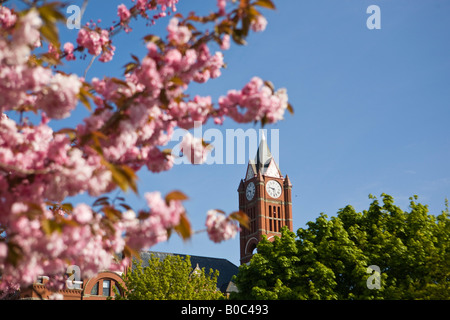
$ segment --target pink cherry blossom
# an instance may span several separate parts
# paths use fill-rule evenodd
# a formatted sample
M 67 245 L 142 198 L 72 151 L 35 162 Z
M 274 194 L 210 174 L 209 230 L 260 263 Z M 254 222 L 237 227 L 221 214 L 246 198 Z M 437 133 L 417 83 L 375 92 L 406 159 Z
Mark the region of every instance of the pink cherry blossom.
M 206 225 L 209 238 L 216 243 L 234 238 L 239 230 L 237 223 L 231 220 L 224 214 L 216 210 L 209 210 L 207 213 Z
M 92 211 L 90 207 L 85 204 L 80 204 L 76 206 L 73 211 L 73 215 L 76 221 L 81 222 L 79 223 L 85 224 L 91 221 L 93 217 Z
M 40 36 L 39 29 L 42 25 L 42 21 L 36 9 L 32 9 L 25 15 L 20 18 L 14 25 L 18 24 L 16 28 L 11 28 L 11 36 L 12 42 L 8 42 L 7 38 L 4 39 L 0 38 L 0 60 L 4 60 L 9 65 L 18 65 L 23 64 L 28 60 L 31 51 L 29 47 L 37 47 L 40 43 Z M 4 23 L 9 25 L 13 22 L 13 18 L 9 14 L 7 9 L 2 9 Z
M 178 0 L 156 0 L 157 4 L 161 5 L 161 10 L 164 11 L 165 11 L 167 7 L 168 7 L 172 8 L 173 11 L 176 11 L 176 4 L 180 1 Z
M 8 252 L 7 246 L 4 242 L 0 242 L 0 264 L 1 266 L 3 261 L 7 256 L 7 250 Z
M 118 6 L 118 11 L 117 13 L 120 18 L 121 22 L 127 22 L 131 16 L 131 14 L 127 7 L 123 4 L 122 4 Z
M 219 14 L 221 15 L 225 15 L 226 11 L 225 12 L 226 4 L 227 0 L 217 0 L 217 5 L 219 9 Z
M 151 210 L 150 212 L 151 216 L 158 218 L 163 228 L 168 229 L 173 227 L 179 224 L 181 214 L 185 211 L 180 201 L 172 201 L 168 204 L 162 198 L 160 192 L 151 192 L 144 195 L 147 201 L 147 203 Z
M 78 101 L 77 96 L 81 87 L 81 83 L 78 77 L 74 74 L 67 76 L 60 74 L 55 74 L 52 78 L 47 86 L 43 88 L 36 102 L 39 107 L 51 118 L 59 119 L 68 117 L 71 111 L 75 108 Z
M 12 26 L 16 23 L 17 19 L 17 17 L 9 8 L 5 7 L 1 6 L 3 7 L 0 7 L 0 26 L 1 24 L 3 28 L 8 28 Z
M 250 25 L 250 26 L 253 31 L 258 32 L 264 31 L 268 23 L 266 18 L 264 16 L 260 15 L 255 19 L 253 20 L 252 21 Z
M 72 60 L 76 60 L 76 59 L 73 53 L 74 53 L 74 45 L 70 42 L 66 42 L 63 47 L 64 52 L 66 55 L 65 59 L 69 61 Z
M 148 150 L 146 164 L 148 169 L 153 172 L 158 173 L 158 172 L 170 170 L 173 166 L 174 159 L 172 155 L 170 154 L 164 153 L 157 148 L 153 147 Z
M 109 38 L 109 32 L 106 30 L 90 30 L 86 28 L 82 28 L 78 33 L 77 41 L 78 45 L 82 46 L 88 50 L 89 54 L 96 56 L 99 56 L 103 50 L 103 54 L 99 60 L 103 62 L 107 62 L 111 60 L 115 50 L 115 47 L 111 45 L 111 42 Z M 106 50 L 102 49 L 105 47 L 109 48 Z
M 195 164 L 199 164 L 203 163 L 206 159 L 209 149 L 204 144 L 202 139 L 194 137 L 188 132 L 183 138 L 180 147 L 181 151 L 186 157 L 190 163 Z
M 183 44 L 187 43 L 190 39 L 191 37 L 191 33 L 187 26 L 179 26 L 179 20 L 176 18 L 172 18 L 167 29 L 169 33 L 168 38 L 171 42 L 172 41 L 177 44 Z
M 145 0 L 137 0 L 136 3 L 135 7 L 140 11 L 142 12 L 146 12 L 145 11 L 147 7 L 147 2 L 149 1 Z
M 149 214 L 147 218 L 139 220 L 135 218 L 135 214 L 131 213 L 128 214 L 124 223 L 125 227 L 127 244 L 133 248 L 139 248 L 152 246 L 160 242 L 167 240 L 168 236 L 167 230 L 179 224 L 181 215 L 186 211 L 179 200 L 169 200 L 169 204 L 162 198 L 160 192 L 151 192 L 144 195 L 150 208 Z
M 29 44 L 34 45 L 40 40 L 40 34 L 38 30 L 42 25 L 42 21 L 36 9 L 31 10 L 24 16 L 20 20 L 20 25 L 18 30 L 16 30 L 17 41 L 21 43 L 25 43 Z
M 264 84 L 263 80 L 255 76 L 241 91 L 230 90 L 227 95 L 219 98 L 219 103 L 221 114 L 227 115 L 234 119 L 236 122 L 243 123 L 252 121 L 265 119 L 266 122 L 271 123 L 284 119 L 283 118 L 284 113 L 287 108 L 287 94 L 285 89 L 280 89 L 273 93 L 271 88 Z
M 48 47 L 48 53 L 54 57 L 55 59 L 59 59 L 60 56 L 57 48 L 56 48 L 50 43 Z
M 103 62 L 107 62 L 111 61 L 114 55 L 114 54 L 116 47 L 112 45 L 111 45 L 108 50 L 104 50 L 99 59 L 99 61 Z
M 230 35 L 226 34 L 225 34 L 222 39 L 221 48 L 223 50 L 228 50 L 230 47 Z

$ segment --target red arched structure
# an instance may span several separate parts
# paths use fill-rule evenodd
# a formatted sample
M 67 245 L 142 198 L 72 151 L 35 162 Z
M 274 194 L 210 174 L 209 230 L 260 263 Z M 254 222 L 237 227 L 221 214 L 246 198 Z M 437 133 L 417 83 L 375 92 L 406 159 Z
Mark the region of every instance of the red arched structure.
M 96 275 L 95 277 L 88 279 L 85 283 L 82 296 L 82 300 L 105 300 L 109 297 L 115 298 L 114 288 L 118 288 L 117 289 L 122 296 L 123 293 L 120 288 L 119 283 L 124 287 L 124 282 L 121 276 L 115 272 L 109 271 L 103 271 Z
M 33 285 L 20 290 L 20 299 L 49 299 L 52 294 L 61 294 L 64 300 L 106 300 L 110 296 L 114 299 L 114 286 L 118 289 L 121 295 L 119 283 L 121 283 L 124 287 L 124 282 L 120 274 L 112 271 L 102 271 L 93 277 L 85 280 L 75 285 L 73 289 L 66 288 L 55 292 L 48 289 L 45 284 L 49 281 L 47 277 L 40 277 Z

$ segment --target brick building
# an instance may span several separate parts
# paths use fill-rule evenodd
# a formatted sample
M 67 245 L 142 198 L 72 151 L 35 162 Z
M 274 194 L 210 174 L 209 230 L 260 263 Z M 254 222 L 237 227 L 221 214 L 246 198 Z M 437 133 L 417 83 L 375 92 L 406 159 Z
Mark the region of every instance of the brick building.
M 248 263 L 251 258 L 258 243 L 264 234 L 269 240 L 276 236 L 281 236 L 281 228 L 287 226 L 289 230 L 293 231 L 292 208 L 292 198 L 291 193 L 292 185 L 287 175 L 283 177 L 279 168 L 269 149 L 265 137 L 263 136 L 260 143 L 255 159 L 249 161 L 245 179 L 241 180 L 238 188 L 239 198 L 239 209 L 247 214 L 250 219 L 250 229 L 244 229 L 240 234 L 240 258 L 241 264 Z
M 109 297 L 114 297 L 114 288 L 116 288 L 120 294 L 120 289 L 118 285 L 119 282 L 123 284 L 123 280 L 120 273 L 107 270 L 100 272 L 94 277 L 77 282 L 75 281 L 72 289 L 65 288 L 56 292 L 49 290 L 45 285 L 48 280 L 48 277 L 44 276 L 39 277 L 33 285 L 20 291 L 19 295 L 19 299 L 49 299 L 51 295 L 55 294 L 55 293 L 63 295 L 64 300 L 105 300 Z

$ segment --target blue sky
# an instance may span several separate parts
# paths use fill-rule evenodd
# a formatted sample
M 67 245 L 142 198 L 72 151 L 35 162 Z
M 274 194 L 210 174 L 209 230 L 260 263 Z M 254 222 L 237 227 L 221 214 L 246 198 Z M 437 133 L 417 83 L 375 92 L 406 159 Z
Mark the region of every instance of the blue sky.
M 403 209 L 408 209 L 410 196 L 417 194 L 421 202 L 429 205 L 431 213 L 438 215 L 444 208 L 445 197 L 450 197 L 450 26 L 449 22 L 450 2 L 443 0 L 357 0 L 276 0 L 277 11 L 264 11 L 269 22 L 266 31 L 249 37 L 247 46 L 232 45 L 230 50 L 225 52 L 225 61 L 228 66 L 221 77 L 203 86 L 195 85 L 189 91 L 193 94 L 210 95 L 216 100 L 230 89 L 239 89 L 254 76 L 272 81 L 276 88 L 286 87 L 295 115 L 286 114 L 286 119 L 266 129 L 280 129 L 279 163 L 282 174 L 288 174 L 293 185 L 294 230 L 300 228 L 323 212 L 330 216 L 349 203 L 359 211 L 369 208 L 368 194 L 389 193 Z M 168 172 L 157 174 L 140 171 L 139 190 L 142 195 L 147 191 L 159 190 L 164 194 L 175 189 L 183 190 L 190 198 L 185 204 L 194 229 L 203 229 L 207 210 L 217 207 L 231 213 L 238 208 L 238 183 L 245 176 L 246 165 L 178 165 Z M 140 35 L 164 32 L 167 20 L 160 20 L 154 28 L 132 22 L 135 32 L 113 38 L 117 48 L 113 62 L 105 64 L 96 61 L 88 73 L 88 78 L 105 75 L 120 76 L 131 52 L 141 57 L 145 52 Z M 239 265 L 239 238 L 219 244 L 212 243 L 204 233 L 196 235 L 185 244 L 174 235 L 168 242 L 155 246 L 151 250 L 225 258 Z M 100 18 L 104 28 L 115 18 L 118 3 L 131 5 L 131 1 L 108 1 L 90 0 L 82 23 Z M 210 11 L 215 8 L 216 0 L 180 0 L 178 11 L 185 14 L 192 10 Z M 367 7 L 374 4 L 381 8 L 381 30 L 370 30 L 366 27 Z M 219 130 L 259 128 L 253 125 L 239 125 L 228 119 Z M 67 65 L 64 69 L 81 75 L 89 60 Z M 61 30 L 62 42 L 75 41 L 77 30 Z M 128 193 L 129 202 L 137 209 L 145 206 L 145 200 Z M 77 111 L 78 119 L 87 114 L 81 105 Z M 68 123 L 54 121 L 55 129 Z M 92 201 L 81 197 L 79 201 Z M 215 127 L 209 123 L 205 128 Z

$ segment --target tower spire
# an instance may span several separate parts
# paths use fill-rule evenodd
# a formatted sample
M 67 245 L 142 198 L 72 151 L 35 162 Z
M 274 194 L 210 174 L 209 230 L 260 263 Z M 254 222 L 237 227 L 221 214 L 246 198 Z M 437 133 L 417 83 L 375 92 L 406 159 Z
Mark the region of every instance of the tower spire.
M 262 132 L 260 141 L 254 161 L 250 160 L 249 163 L 255 171 L 255 174 L 261 173 L 263 175 L 269 175 L 279 177 L 280 173 L 278 166 L 274 159 L 268 146 L 264 131 L 260 131 Z

